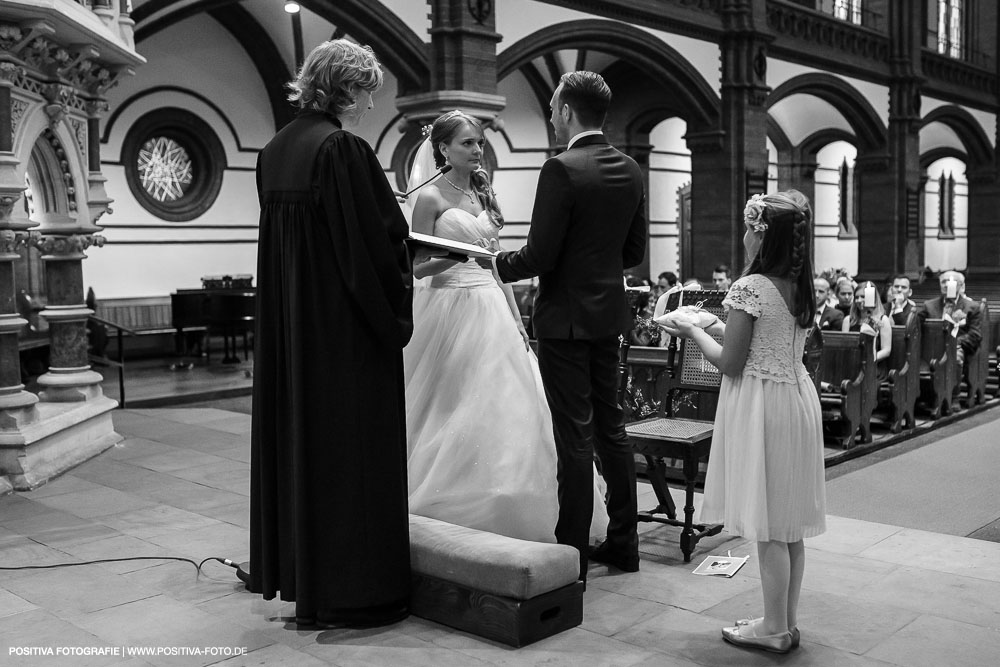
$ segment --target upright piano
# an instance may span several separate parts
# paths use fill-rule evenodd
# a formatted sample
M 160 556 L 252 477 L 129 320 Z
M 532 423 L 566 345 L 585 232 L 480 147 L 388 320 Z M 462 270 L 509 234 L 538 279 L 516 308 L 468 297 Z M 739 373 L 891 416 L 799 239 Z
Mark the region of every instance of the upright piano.
M 249 276 L 225 277 L 207 277 L 202 279 L 204 287 L 200 289 L 179 289 L 171 295 L 173 327 L 177 330 L 178 351 L 183 351 L 185 330 L 200 329 L 207 330 L 209 334 L 222 333 L 224 340 L 224 354 L 223 363 L 239 363 L 236 353 L 236 337 L 242 334 L 244 345 L 244 358 L 248 360 L 247 335 L 254 325 L 255 313 L 255 289 L 251 286 Z M 208 355 L 210 346 L 205 347 Z

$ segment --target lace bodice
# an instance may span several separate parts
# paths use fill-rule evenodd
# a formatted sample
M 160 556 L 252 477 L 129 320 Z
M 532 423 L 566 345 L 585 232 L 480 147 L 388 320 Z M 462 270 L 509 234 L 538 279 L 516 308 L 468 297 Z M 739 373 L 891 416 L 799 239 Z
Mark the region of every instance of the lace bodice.
M 446 239 L 468 243 L 474 243 L 481 238 L 497 238 L 497 228 L 492 224 L 486 210 L 476 216 L 462 209 L 453 207 L 444 211 L 435 222 L 433 234 Z M 437 288 L 497 287 L 497 283 L 491 271 L 483 268 L 476 262 L 471 260 L 454 266 L 443 272 L 432 277 L 430 285 Z
M 779 382 L 794 383 L 808 376 L 802 360 L 804 348 L 809 331 L 800 327 L 789 310 L 780 292 L 770 279 L 762 275 L 752 274 L 739 279 L 732 285 L 723 302 L 726 309 L 738 309 L 746 312 L 755 318 L 749 351 L 743 373 Z

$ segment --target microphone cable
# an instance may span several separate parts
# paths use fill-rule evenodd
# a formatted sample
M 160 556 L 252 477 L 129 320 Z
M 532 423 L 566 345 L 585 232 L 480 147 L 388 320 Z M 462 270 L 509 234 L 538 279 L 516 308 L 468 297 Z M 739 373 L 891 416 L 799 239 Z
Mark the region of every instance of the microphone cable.
M 43 569 L 50 569 L 94 564 L 138 560 L 172 560 L 190 563 L 195 567 L 198 574 L 202 574 L 202 567 L 209 561 L 213 560 L 239 571 L 240 564 L 224 557 L 209 557 L 204 559 L 199 563 L 189 558 L 172 556 L 137 556 L 130 557 L 99 559 L 76 562 L 59 563 L 44 565 L 6 566 L 0 566 L 0 571 Z

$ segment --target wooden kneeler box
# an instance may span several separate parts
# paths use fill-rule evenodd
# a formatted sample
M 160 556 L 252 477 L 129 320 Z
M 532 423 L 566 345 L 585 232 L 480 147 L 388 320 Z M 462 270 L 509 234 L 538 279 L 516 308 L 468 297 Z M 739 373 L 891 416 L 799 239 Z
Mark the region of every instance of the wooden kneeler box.
M 579 581 L 579 557 L 576 549 L 563 545 L 529 542 L 455 525 L 421 516 L 410 515 L 412 586 L 411 611 L 414 615 L 515 647 L 520 647 L 576 626 L 582 622 L 584 584 Z

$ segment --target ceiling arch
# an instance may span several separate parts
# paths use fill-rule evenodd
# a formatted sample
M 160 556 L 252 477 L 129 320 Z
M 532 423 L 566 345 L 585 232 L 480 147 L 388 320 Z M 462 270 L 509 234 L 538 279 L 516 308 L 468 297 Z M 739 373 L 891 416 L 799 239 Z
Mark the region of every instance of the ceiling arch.
M 935 108 L 921 119 L 921 130 L 933 123 L 941 123 L 955 132 L 962 144 L 966 154 L 963 158 L 967 162 L 970 169 L 980 169 L 992 165 L 994 151 L 986 134 L 982 127 L 968 111 L 955 105 L 946 105 Z
M 692 65 L 677 51 L 653 35 L 619 22 L 593 19 L 566 22 L 543 28 L 523 38 L 499 54 L 497 60 L 498 79 L 502 79 L 515 71 L 530 68 L 533 60 L 561 50 L 574 49 L 590 52 L 607 52 L 647 74 L 659 84 L 669 89 L 675 98 L 679 114 L 694 129 L 717 128 L 720 114 L 720 101 L 715 91 Z M 538 77 L 534 77 L 533 88 L 539 84 Z
M 812 95 L 830 104 L 841 114 L 854 132 L 859 152 L 871 152 L 884 151 L 886 147 L 886 129 L 872 105 L 858 90 L 841 78 L 825 73 L 807 73 L 792 78 L 780 85 L 769 94 L 765 103 L 766 108 L 770 109 L 780 101 L 792 95 L 799 94 Z

